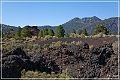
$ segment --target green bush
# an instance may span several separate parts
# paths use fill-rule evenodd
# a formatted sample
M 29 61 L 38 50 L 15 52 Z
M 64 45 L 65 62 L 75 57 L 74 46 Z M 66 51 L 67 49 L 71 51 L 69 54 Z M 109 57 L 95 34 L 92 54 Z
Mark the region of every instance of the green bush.
M 22 49 L 27 53 L 36 53 L 40 51 L 41 49 L 39 44 L 34 42 L 30 41 L 30 38 L 26 38 L 26 40 L 21 40 L 23 39 L 19 40 L 16 40 L 12 38 L 8 40 L 4 40 L 4 43 L 2 45 L 2 50 L 8 50 L 8 51 L 15 48 L 20 47 L 22 48 L 20 49 Z
M 52 39 L 52 36 L 48 35 L 47 34 L 44 38 L 44 40 L 47 40 Z
M 101 24 L 100 24 L 96 25 L 96 26 L 94 30 L 94 35 L 96 35 L 102 32 L 103 33 L 107 35 L 110 34 L 109 32 L 105 26 Z
M 57 48 L 61 46 L 63 44 L 62 41 L 58 41 L 56 42 L 52 42 L 52 45 L 51 43 L 49 47 L 52 48 Z
M 64 35 L 65 31 L 61 25 L 59 25 L 56 30 L 55 35 L 56 37 L 61 38 L 59 37 L 64 37 Z
M 98 34 L 93 36 L 95 38 L 101 38 L 107 36 L 105 34 L 101 32 L 101 33 Z
M 74 38 L 78 37 L 78 35 L 74 33 L 70 33 L 70 37 Z
M 70 44 L 78 46 L 78 45 L 82 44 L 82 41 L 76 41 L 78 42 L 72 41 Z
M 44 44 L 43 48 L 43 52 L 44 51 L 48 50 L 49 46 L 49 44 Z
M 112 48 L 115 54 L 118 54 L 118 41 L 117 41 L 111 45 L 114 46 Z M 120 46 L 120 43 L 119 44 Z M 120 48 L 119 47 L 119 49 L 120 49 Z
M 47 79 L 50 78 L 48 79 L 53 78 L 53 79 L 50 79 L 52 80 L 54 79 L 57 80 L 60 78 L 64 78 L 64 80 L 69 80 L 70 78 L 69 74 L 68 73 L 68 69 L 64 70 L 63 70 L 61 74 L 60 73 L 58 74 L 53 73 L 55 72 L 51 72 L 51 74 L 47 74 L 46 72 L 41 72 L 43 73 L 36 71 L 25 71 L 25 70 L 24 68 L 21 72 L 21 78 L 36 78 L 40 79 L 39 78 L 43 80 L 45 80 L 46 77 Z M 34 79 L 30 79 L 32 80 Z

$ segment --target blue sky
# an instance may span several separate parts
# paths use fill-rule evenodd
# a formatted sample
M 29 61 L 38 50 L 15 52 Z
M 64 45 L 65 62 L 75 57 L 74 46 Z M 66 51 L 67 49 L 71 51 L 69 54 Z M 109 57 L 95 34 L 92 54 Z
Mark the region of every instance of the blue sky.
M 20 26 L 22 27 L 26 25 L 37 25 L 41 26 L 46 25 L 57 26 L 66 22 L 75 17 L 79 17 L 80 18 L 96 16 L 100 18 L 100 19 L 104 19 L 112 17 L 117 17 L 118 15 L 118 2 L 2 2 L 2 23 L 4 24 L 16 26 Z

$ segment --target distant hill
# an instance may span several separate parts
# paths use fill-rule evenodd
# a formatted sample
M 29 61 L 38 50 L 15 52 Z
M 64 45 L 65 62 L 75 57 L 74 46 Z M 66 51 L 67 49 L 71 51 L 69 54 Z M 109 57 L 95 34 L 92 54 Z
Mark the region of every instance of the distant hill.
M 108 31 L 110 31 L 110 33 L 115 34 L 118 32 L 118 17 L 114 17 L 102 20 L 95 16 L 91 17 L 86 17 L 81 19 L 77 17 L 74 18 L 70 20 L 69 21 L 62 24 L 61 24 L 63 27 L 65 31 L 65 33 L 69 33 L 67 34 L 71 33 L 72 29 L 75 29 L 76 31 L 80 28 L 81 29 L 87 28 L 86 29 L 89 35 L 93 34 L 94 29 L 97 24 L 102 24 L 107 27 Z M 55 31 L 58 25 L 56 26 L 51 26 L 45 25 L 47 26 L 38 26 L 38 29 L 42 29 L 44 28 L 53 29 Z M 11 29 L 16 30 L 17 28 L 17 27 L 6 25 L 3 26 L 3 31 L 9 29 Z
M 102 20 L 95 16 L 91 17 L 89 17 L 83 18 L 81 19 L 77 17 L 72 19 L 69 21 L 63 24 L 62 25 L 66 32 L 66 33 L 70 33 L 72 29 L 75 29 L 77 31 L 79 28 L 82 29 L 86 28 L 87 31 L 90 35 L 93 34 L 94 29 L 97 24 L 102 24 L 106 26 L 109 32 L 110 30 L 110 33 L 115 34 L 118 32 L 118 18 L 116 17 L 110 18 L 103 20 Z
M 17 27 L 4 24 L 2 24 L 2 29 L 3 31 L 7 31 L 12 29 L 13 30 L 17 30 Z M 0 27 L 1 29 L 1 25 L 0 23 Z
M 72 19 L 67 22 L 66 22 L 63 24 L 62 25 L 66 33 L 69 33 L 67 34 L 71 33 L 72 29 L 75 29 L 77 31 L 79 28 L 82 29 L 86 28 L 88 33 L 88 34 L 92 35 L 95 27 L 97 24 L 102 24 L 107 27 L 108 31 L 110 31 L 111 34 L 116 34 L 118 31 L 118 17 L 114 17 L 102 20 L 95 16 L 91 17 L 86 17 L 81 19 L 77 17 L 76 17 Z M 41 29 L 45 28 L 52 29 L 55 31 L 57 26 L 40 26 L 37 28 Z

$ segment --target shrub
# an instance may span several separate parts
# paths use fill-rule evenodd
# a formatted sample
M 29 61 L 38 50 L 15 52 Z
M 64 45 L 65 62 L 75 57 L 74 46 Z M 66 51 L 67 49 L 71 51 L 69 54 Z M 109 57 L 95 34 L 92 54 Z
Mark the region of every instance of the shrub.
M 70 37 L 75 38 L 78 36 L 74 33 L 70 33 Z
M 57 48 L 61 46 L 63 44 L 62 41 L 58 41 L 56 42 L 52 42 L 52 45 L 51 43 L 49 47 L 52 48 Z
M 4 40 L 4 44 L 2 46 L 2 50 L 7 50 L 8 51 L 15 48 L 20 47 L 22 48 L 20 49 L 22 49 L 27 53 L 36 53 L 40 51 L 41 49 L 39 44 L 34 42 L 31 42 L 28 40 L 32 38 L 27 38 L 24 42 L 21 38 L 21 40 L 16 40 L 12 38 L 8 40 Z
M 53 36 L 53 39 L 57 39 L 59 37 Z
M 64 38 L 68 38 L 69 36 L 70 35 L 66 34 L 65 33 Z
M 82 41 L 77 41 L 79 42 L 76 42 L 77 47 L 78 46 L 82 44 Z
M 43 52 L 44 51 L 48 50 L 49 46 L 49 44 L 44 44 L 43 48 Z
M 92 45 L 90 45 L 89 47 L 90 51 L 94 46 Z
M 77 42 L 73 41 L 69 44 L 76 45 L 77 45 L 77 46 L 83 43 L 81 42 L 83 41 L 79 41 Z
M 105 33 L 104 35 L 102 32 L 98 34 L 93 36 L 95 38 L 100 38 L 105 37 Z
M 44 38 L 44 40 L 47 40 L 52 39 L 52 36 L 48 35 L 47 34 Z
M 37 40 L 37 36 L 32 36 L 32 40 L 33 39 Z
M 118 54 L 118 41 L 117 41 L 111 45 L 114 47 L 112 48 L 115 54 Z M 120 43 L 119 44 L 120 46 Z
M 70 77 L 68 73 L 68 69 L 64 70 L 63 70 L 61 74 L 60 73 L 58 74 L 53 73 L 55 72 L 51 72 L 51 74 L 47 74 L 46 72 L 41 72 L 43 73 L 36 71 L 25 71 L 25 70 L 24 68 L 21 72 L 21 78 L 44 78 L 42 79 L 47 78 L 53 78 L 57 80 L 58 80 L 60 78 L 65 78 L 63 79 L 67 78 L 67 80 L 69 80 Z M 57 79 L 57 78 L 58 78 L 58 79 Z
M 105 26 L 101 24 L 100 24 L 96 25 L 96 26 L 94 30 L 94 35 L 96 35 L 100 33 L 103 33 L 107 35 L 109 34 L 109 32 Z

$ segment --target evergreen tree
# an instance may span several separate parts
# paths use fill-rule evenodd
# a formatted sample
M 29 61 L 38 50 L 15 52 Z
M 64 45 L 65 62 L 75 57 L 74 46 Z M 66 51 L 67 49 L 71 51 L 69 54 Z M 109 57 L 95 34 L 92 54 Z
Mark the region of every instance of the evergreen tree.
M 16 39 L 21 38 L 21 27 L 19 25 L 18 28 L 14 35 L 15 40 Z
M 4 32 L 3 34 L 3 38 L 8 38 L 8 32 Z
M 111 33 L 109 31 L 107 35 L 111 35 Z
M 88 34 L 85 28 L 82 33 L 83 34 L 86 36 L 88 36 Z
M 49 28 L 48 33 L 50 36 L 54 36 L 54 32 L 51 28 L 50 30 Z
M 39 37 L 43 37 L 43 30 L 40 30 L 38 35 Z
M 108 35 L 109 34 L 109 30 L 108 32 L 107 29 L 104 25 L 100 24 L 99 24 L 95 27 L 94 31 L 94 35 L 96 35 L 100 33 L 101 32 L 104 34 Z
M 76 35 L 76 32 L 73 28 L 71 33 L 75 33 Z
M 49 29 L 45 28 L 43 30 L 43 36 L 44 38 L 47 34 L 48 36 L 48 30 Z
M 60 37 L 64 37 L 64 35 L 65 31 L 61 25 L 59 25 L 56 30 L 55 35 L 55 36 L 59 38 Z
M 120 35 L 120 31 L 119 30 L 118 35 Z
M 77 32 L 80 36 L 82 34 L 82 30 L 80 29 L 79 28 Z
M 67 34 L 65 34 L 65 37 L 69 37 L 69 35 Z
M 31 37 L 29 29 L 26 27 L 24 27 L 21 32 L 21 37 Z

